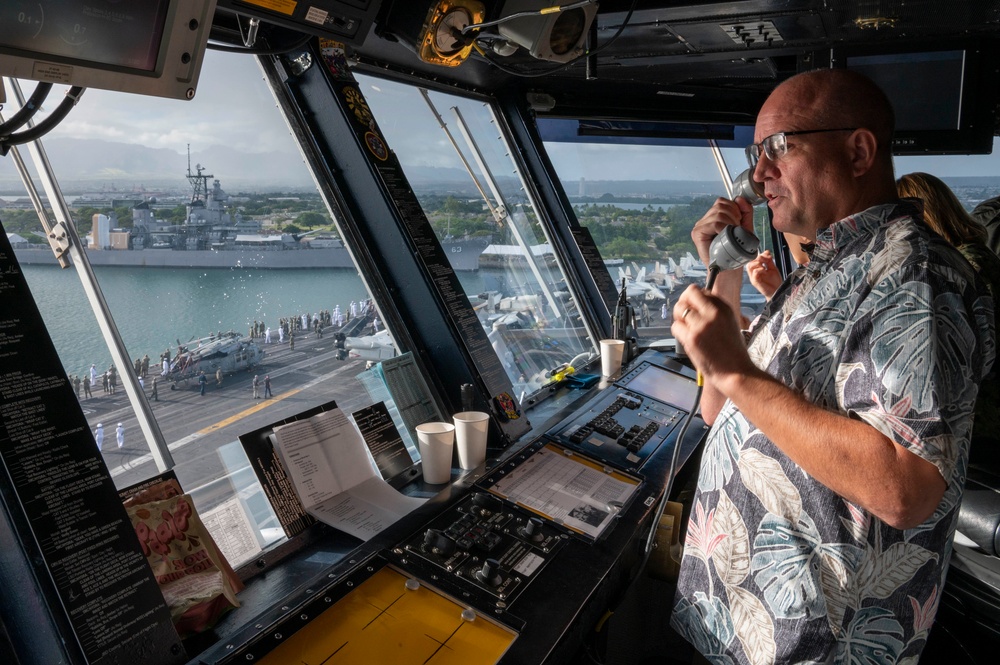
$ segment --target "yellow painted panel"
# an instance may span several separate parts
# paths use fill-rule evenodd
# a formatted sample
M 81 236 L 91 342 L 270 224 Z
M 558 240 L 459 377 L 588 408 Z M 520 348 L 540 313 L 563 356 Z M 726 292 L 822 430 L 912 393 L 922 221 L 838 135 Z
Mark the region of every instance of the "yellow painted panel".
M 405 576 L 389 568 L 383 568 L 308 624 L 286 642 L 262 659 L 263 665 L 284 665 L 291 663 L 306 665 L 369 665 L 373 663 L 392 663 L 400 665 L 487 665 L 495 663 L 515 640 L 514 633 L 477 615 L 472 622 L 461 618 L 464 607 L 422 585 L 414 590 L 407 589 Z
M 288 15 L 292 15 L 297 5 L 297 0 L 240 0 L 244 3 L 254 5 L 280 13 Z

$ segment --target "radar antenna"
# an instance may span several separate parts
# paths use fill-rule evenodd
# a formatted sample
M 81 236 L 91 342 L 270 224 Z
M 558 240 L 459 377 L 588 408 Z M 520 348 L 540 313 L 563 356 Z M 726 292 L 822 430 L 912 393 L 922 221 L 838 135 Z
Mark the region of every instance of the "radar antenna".
M 187 173 L 187 178 L 193 189 L 191 203 L 199 202 L 203 204 L 207 201 L 207 180 L 214 177 L 214 175 L 208 174 L 203 174 L 204 168 L 199 164 L 195 165 L 196 173 L 192 173 L 191 169 L 190 148 L 190 144 L 187 144 L 187 151 L 188 164 Z

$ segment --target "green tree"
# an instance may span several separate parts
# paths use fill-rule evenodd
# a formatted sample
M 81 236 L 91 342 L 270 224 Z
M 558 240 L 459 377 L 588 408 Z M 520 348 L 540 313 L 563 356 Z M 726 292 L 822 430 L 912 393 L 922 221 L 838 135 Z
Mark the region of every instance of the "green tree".
M 313 228 L 318 226 L 322 226 L 330 224 L 332 220 L 320 213 L 312 211 L 308 212 L 303 212 L 295 218 L 295 224 L 307 228 Z
M 600 248 L 603 256 L 604 255 L 608 258 L 622 258 L 626 260 L 639 260 L 654 259 L 658 256 L 652 247 L 645 243 L 618 237 L 607 243 Z
M 115 207 L 114 211 L 117 221 L 117 226 L 123 228 L 131 228 L 133 225 L 133 215 L 132 208 L 127 206 Z

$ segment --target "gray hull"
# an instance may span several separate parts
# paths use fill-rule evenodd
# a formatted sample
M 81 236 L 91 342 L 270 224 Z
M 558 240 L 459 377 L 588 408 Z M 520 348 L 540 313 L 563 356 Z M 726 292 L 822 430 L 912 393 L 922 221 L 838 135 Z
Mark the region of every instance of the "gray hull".
M 160 268 L 281 269 L 355 268 L 347 249 L 343 247 L 291 250 L 181 250 L 159 249 L 125 250 L 87 250 L 87 256 L 93 266 Z M 459 271 L 477 270 L 479 266 L 479 256 L 489 244 L 489 239 L 471 238 L 444 242 L 442 246 L 454 270 Z M 27 265 L 56 265 L 56 259 L 49 248 L 14 249 L 19 263 Z

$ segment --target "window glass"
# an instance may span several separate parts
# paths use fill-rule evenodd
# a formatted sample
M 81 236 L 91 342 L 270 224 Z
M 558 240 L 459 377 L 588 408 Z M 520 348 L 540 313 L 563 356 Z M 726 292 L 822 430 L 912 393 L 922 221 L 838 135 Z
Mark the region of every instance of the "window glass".
M 705 284 L 706 268 L 699 259 L 690 235 L 691 229 L 719 196 L 726 196 L 726 188 L 708 143 L 694 147 L 546 141 L 545 146 L 582 226 L 588 227 L 619 290 L 623 286 L 637 316 L 641 344 L 671 337 L 672 305 L 688 283 Z M 744 279 L 742 314 L 751 319 L 762 309 L 765 299 Z M 746 167 L 742 150 L 724 149 L 721 156 L 733 179 Z M 755 208 L 755 231 L 765 250 L 770 245 L 764 206 Z
M 964 156 L 953 155 L 909 156 L 898 156 L 894 158 L 895 172 L 897 178 L 909 173 L 922 172 L 934 175 L 946 182 L 966 209 L 972 211 L 979 204 L 1000 195 L 1000 181 L 997 177 L 1000 173 L 1000 137 L 994 137 L 993 154 Z
M 531 394 L 551 380 L 551 370 L 565 364 L 596 356 L 596 341 L 584 325 L 538 215 L 489 105 L 449 94 L 422 91 L 412 86 L 360 75 L 361 87 L 391 148 L 395 151 L 423 210 L 433 227 L 513 384 L 518 395 Z
M 88 257 L 129 357 L 128 367 L 114 367 L 112 386 L 103 384 L 113 367 L 112 356 L 75 269 L 59 269 L 10 159 L 0 161 L 3 228 L 24 238 L 16 252 L 68 377 L 79 380 L 78 397 L 92 431 L 103 429 L 102 454 L 118 488 L 127 487 L 158 474 L 149 445 L 122 385 L 128 373 L 135 374 L 176 464 L 175 472 L 184 490 L 193 493 L 200 513 L 226 529 L 216 537 L 245 546 L 227 554 L 234 566 L 282 534 L 238 441 L 239 436 L 333 400 L 348 414 L 372 402 L 357 377 L 370 361 L 396 354 L 392 338 L 384 333 L 367 291 L 308 172 L 253 58 L 210 51 L 206 57 L 198 95 L 191 103 L 88 89 L 77 108 L 42 140 L 81 236 L 89 237 Z M 249 525 L 235 535 L 228 533 L 237 522 Z

